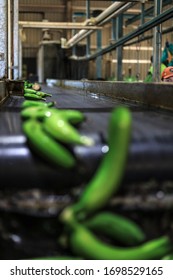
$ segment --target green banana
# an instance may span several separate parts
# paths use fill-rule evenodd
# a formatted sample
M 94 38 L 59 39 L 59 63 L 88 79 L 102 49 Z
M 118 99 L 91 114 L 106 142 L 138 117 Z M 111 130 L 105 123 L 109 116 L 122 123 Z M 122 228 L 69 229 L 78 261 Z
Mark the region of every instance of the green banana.
M 94 144 L 93 140 L 90 138 L 86 136 L 80 135 L 77 130 L 68 123 L 64 117 L 64 116 L 63 112 L 59 112 L 58 114 L 50 114 L 50 116 L 44 120 L 43 125 L 44 130 L 50 135 L 56 139 L 65 143 L 72 143 L 77 144 L 90 146 Z M 67 114 L 66 117 L 67 119 Z
M 49 117 L 51 113 L 51 110 L 50 112 L 47 106 L 31 106 L 33 107 L 28 107 L 23 109 L 21 112 L 21 117 L 25 119 L 33 118 L 37 119 L 42 120 L 46 117 Z
M 162 259 L 163 260 L 173 260 L 173 252 L 172 252 L 169 254 L 165 255 Z
M 63 111 L 64 110 L 50 109 L 45 106 L 32 106 L 34 107 L 29 107 L 22 110 L 21 115 L 22 118 L 35 118 L 41 120 L 45 119 L 44 120 L 43 127 L 45 130 L 47 132 L 56 139 L 66 143 L 71 143 L 84 144 L 86 145 L 92 143 L 92 139 L 80 135 L 67 121 L 68 119 L 76 122 L 83 119 L 82 114 L 78 114 L 76 110 L 71 110 L 68 114 L 67 110 Z M 56 123 L 60 123 L 60 125 L 56 131 L 52 130 L 54 127 Z M 46 118 L 50 118 L 51 117 L 51 121 L 47 122 Z M 50 126 L 49 129 L 45 129 L 46 125 Z M 51 122 L 54 121 L 54 123 Z
M 27 88 L 24 89 L 24 94 L 31 93 L 32 94 L 36 94 L 37 91 L 33 89 Z
M 112 112 L 111 118 L 109 126 L 109 150 L 103 159 L 100 166 L 96 172 L 95 176 L 91 180 L 87 185 L 80 198 L 78 202 L 72 206 L 74 212 L 78 215 L 78 219 L 84 219 L 88 214 L 93 212 L 105 206 L 108 201 L 112 195 L 116 192 L 120 184 L 124 171 L 127 154 L 130 135 L 131 125 L 131 115 L 128 109 L 126 108 L 119 107 Z
M 51 97 L 52 95 L 44 92 L 38 91 L 37 90 L 36 95 L 43 97 Z
M 22 110 L 23 108 L 34 107 L 34 106 L 37 107 L 39 106 L 40 108 L 40 106 L 45 107 L 53 107 L 55 104 L 55 102 L 47 102 L 49 103 L 44 102 L 37 100 L 39 101 L 31 100 L 26 100 L 22 103 L 21 108 L 22 106 Z
M 46 99 L 39 96 L 35 94 L 31 93 L 25 93 L 24 96 L 26 99 L 36 100 L 40 100 L 45 101 Z
M 39 91 L 32 89 L 28 88 L 24 88 L 24 94 L 29 94 L 27 93 L 35 94 L 41 97 L 50 97 L 53 95 L 40 91 Z
M 24 81 L 24 88 L 31 88 L 33 84 L 28 81 Z
M 84 226 L 78 225 L 72 229 L 72 233 L 70 234 L 69 239 L 70 245 L 73 253 L 86 259 L 103 260 L 145 260 L 158 259 L 162 258 L 165 254 L 169 253 L 171 248 L 171 243 L 168 237 L 164 236 L 147 242 L 141 245 L 133 247 L 120 247 L 112 246 L 104 244 L 99 240 L 87 229 Z
M 85 120 L 85 117 L 83 113 L 77 110 L 72 110 L 68 109 L 70 110 L 63 110 L 62 112 L 65 119 L 72 124 L 74 124 L 74 125 L 79 123 Z
M 95 232 L 103 234 L 126 245 L 135 245 L 139 243 L 144 241 L 146 237 L 145 234 L 142 230 L 136 223 L 131 220 L 119 215 L 110 213 L 108 212 L 104 212 L 97 214 L 93 217 L 90 218 L 83 223 L 86 227 Z
M 29 120 L 24 122 L 23 125 L 23 130 L 28 140 L 32 146 L 36 151 L 38 153 L 43 157 L 52 163 L 56 165 L 61 166 L 67 168 L 73 168 L 76 162 L 74 158 L 70 152 L 64 147 L 45 134 L 45 133 L 42 128 L 42 124 L 35 120 L 36 119 L 31 119 Z

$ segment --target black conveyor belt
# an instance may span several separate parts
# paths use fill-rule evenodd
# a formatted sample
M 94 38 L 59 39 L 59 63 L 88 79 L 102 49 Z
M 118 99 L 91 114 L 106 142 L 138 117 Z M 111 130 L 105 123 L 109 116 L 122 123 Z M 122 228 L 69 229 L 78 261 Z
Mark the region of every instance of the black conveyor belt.
M 75 171 L 70 171 L 59 169 L 49 166 L 29 150 L 26 140 L 21 128 L 20 107 L 25 98 L 18 96 L 12 96 L 0 107 L 0 168 L 1 186 L 4 188 L 11 184 L 15 187 L 34 187 L 47 187 L 47 185 L 57 188 L 57 181 L 63 187 L 69 187 L 69 182 L 73 185 L 80 184 L 84 179 L 88 180 L 95 171 L 102 156 L 102 147 L 107 143 L 107 132 L 109 116 L 112 109 L 118 106 L 128 106 L 131 110 L 133 119 L 132 130 L 132 138 L 129 149 L 129 154 L 126 171 L 124 178 L 128 180 L 134 180 L 136 181 L 154 177 L 161 179 L 172 179 L 173 175 L 173 115 L 171 112 L 153 110 L 133 104 L 125 104 L 119 101 L 107 99 L 102 99 L 99 95 L 84 93 L 79 91 L 56 88 L 51 88 L 45 87 L 44 91 L 52 93 L 52 97 L 47 99 L 47 101 L 53 100 L 56 101 L 56 107 L 61 109 L 70 108 L 81 110 L 86 115 L 86 121 L 78 128 L 81 132 L 96 138 L 96 145 L 93 147 L 80 147 L 76 146 L 73 148 L 79 164 Z
M 83 111 L 87 119 L 79 127 L 80 132 L 89 135 L 95 139 L 96 143 L 94 147 L 74 146 L 73 150 L 78 162 L 77 167 L 73 170 L 67 170 L 51 166 L 38 157 L 29 147 L 25 136 L 22 131 L 22 121 L 20 117 L 21 104 L 25 99 L 21 96 L 10 96 L 0 108 L 0 178 L 1 182 L 0 197 L 0 259 L 28 259 L 48 256 L 71 255 L 68 249 L 64 249 L 57 241 L 62 236 L 64 228 L 57 218 L 63 208 L 76 200 L 81 190 L 94 173 L 103 156 L 102 149 L 107 143 L 107 134 L 109 118 L 112 109 L 122 105 L 130 108 L 133 120 L 132 127 L 132 134 L 124 180 L 118 192 L 110 200 L 106 207 L 108 211 L 119 213 L 137 222 L 144 230 L 149 240 L 160 235 L 169 233 L 172 226 L 173 196 L 173 113 L 166 111 L 146 108 L 136 104 L 123 103 L 117 100 L 104 99 L 97 94 L 90 94 L 86 92 L 59 88 L 49 88 L 45 86 L 43 90 L 52 94 L 52 98 L 47 98 L 47 101 L 56 101 L 56 107 L 62 109 L 72 108 Z

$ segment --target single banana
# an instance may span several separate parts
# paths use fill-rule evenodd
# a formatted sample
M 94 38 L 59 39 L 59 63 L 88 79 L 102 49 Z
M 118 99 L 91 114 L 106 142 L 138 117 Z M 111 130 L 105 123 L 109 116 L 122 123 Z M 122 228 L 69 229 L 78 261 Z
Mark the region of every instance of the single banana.
M 74 124 L 74 125 L 84 121 L 85 119 L 85 117 L 83 113 L 78 110 L 72 110 L 68 109 L 70 110 L 62 110 L 63 117 L 69 122 L 72 124 Z
M 139 244 L 139 243 L 144 241 L 146 237 L 144 232 L 142 230 L 136 223 L 131 220 L 120 215 L 114 214 L 107 212 L 103 212 L 95 215 L 87 220 L 83 223 L 86 227 L 95 232 L 99 234 L 100 233 L 112 238 L 112 239 L 120 242 L 125 245 L 134 245 Z
M 31 119 L 27 121 L 24 121 L 23 126 L 23 130 L 28 140 L 37 153 L 38 153 L 47 160 L 52 163 L 56 165 L 61 166 L 66 168 L 70 168 L 74 167 L 76 162 L 74 158 L 70 152 L 64 147 L 51 138 L 46 134 L 45 133 L 42 128 L 42 124 L 37 121 L 33 119 Z
M 168 237 L 164 236 L 158 238 L 147 242 L 141 245 L 133 247 L 119 247 L 107 245 L 103 243 L 92 234 L 88 229 L 81 225 L 77 225 L 76 227 L 72 229 L 72 233 L 70 234 L 69 239 L 70 245 L 73 253 L 86 259 L 103 260 L 153 260 L 162 258 L 166 254 L 170 252 L 172 246 L 170 241 Z
M 32 94 L 36 94 L 37 91 L 33 89 L 27 88 L 24 89 L 24 94 L 31 93 Z
M 26 99 L 35 100 L 39 100 L 46 101 L 46 99 L 39 96 L 35 94 L 31 93 L 25 93 L 24 96 Z
M 85 219 L 88 214 L 92 213 L 105 206 L 110 198 L 117 190 L 119 186 L 124 172 L 127 155 L 128 151 L 128 147 L 130 138 L 131 124 L 131 115 L 128 109 L 126 108 L 119 107 L 112 112 L 111 118 L 109 126 L 109 138 L 108 142 L 109 146 L 109 151 L 104 157 L 95 175 L 86 186 L 78 202 L 72 206 L 74 212 L 78 217 L 79 220 Z
M 44 92 L 38 91 L 36 91 L 36 95 L 43 97 L 52 97 L 52 95 Z
M 30 119 L 28 118 L 32 119 L 34 118 L 37 119 L 42 120 L 46 117 L 49 117 L 51 113 L 51 112 L 47 106 L 31 106 L 33 107 L 28 107 L 23 109 L 21 112 L 21 117 L 25 119 Z
M 51 114 L 47 119 L 46 117 L 43 123 L 43 127 L 46 132 L 56 139 L 65 143 L 77 144 L 90 146 L 94 144 L 93 140 L 90 138 L 86 136 L 80 135 L 78 131 L 68 123 L 64 117 L 63 113 L 59 112 L 58 114 Z
M 35 107 L 33 106 L 37 107 L 39 106 L 46 107 L 53 107 L 55 104 L 55 102 L 46 102 L 48 103 L 41 101 L 29 100 L 25 100 L 22 104 L 22 106 L 21 104 L 22 109 L 30 107 Z

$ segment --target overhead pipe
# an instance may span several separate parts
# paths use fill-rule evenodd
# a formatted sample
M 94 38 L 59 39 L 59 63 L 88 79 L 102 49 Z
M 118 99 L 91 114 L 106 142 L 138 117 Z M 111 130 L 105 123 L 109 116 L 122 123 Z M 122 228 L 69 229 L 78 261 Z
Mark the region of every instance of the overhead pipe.
M 108 7 L 108 8 L 95 18 L 94 19 L 94 24 L 98 26 L 102 25 L 102 22 L 111 15 L 117 10 L 121 8 L 121 7 L 125 5 L 123 2 L 116 2 L 114 3 Z M 87 31 L 83 29 L 76 34 L 70 40 L 66 42 L 65 47 L 68 48 L 72 47 L 80 41 L 82 40 L 93 32 L 92 30 Z M 110 17 L 109 20 L 111 19 Z
M 116 17 L 117 16 L 121 14 L 128 9 L 134 5 L 136 4 L 133 3 L 126 3 L 128 4 L 124 4 L 124 6 L 123 6 L 117 10 L 112 13 L 112 15 L 107 18 L 102 22 L 100 24 L 101 26 L 103 22 L 104 24 L 111 20 L 111 19 Z M 80 40 L 79 41 L 81 40 L 90 34 L 91 34 L 92 31 L 90 31 L 86 32 L 85 33 L 83 32 L 83 33 L 84 34 L 80 36 Z M 77 41 L 75 41 L 75 44 L 79 42 Z M 77 57 L 74 57 L 74 59 L 77 59 Z M 81 31 L 85 31 L 86 30 L 81 30 Z M 82 33 L 82 32 L 81 32 L 80 32 L 77 34 Z
M 118 9 L 118 14 L 122 13 L 130 8 L 136 4 L 137 3 L 130 2 L 126 4 L 125 4 L 121 7 Z M 113 17 L 117 16 L 117 11 L 116 11 L 113 13 L 108 17 L 101 22 L 101 25 L 103 25 L 110 21 Z
M 135 15 L 135 16 L 130 18 L 125 22 L 125 26 L 131 25 L 133 23 L 141 19 L 141 14 L 137 14 L 139 15 Z M 147 9 L 143 12 L 144 17 L 149 16 L 153 16 L 154 14 L 154 6 L 151 7 Z M 163 3 L 162 7 L 164 7 L 170 4 L 172 4 L 172 0 L 164 0 Z
M 105 48 L 100 51 L 93 54 L 88 57 L 72 57 L 70 58 L 75 59 L 81 61 L 91 60 L 96 58 L 98 56 L 103 55 L 117 48 L 118 46 L 123 45 L 127 42 L 136 37 L 137 37 L 150 29 L 162 23 L 163 22 L 168 20 L 173 17 L 173 8 L 171 8 L 167 10 L 153 19 L 147 22 L 134 31 L 128 34 L 121 38 L 116 42 L 109 46 Z
M 153 37 L 153 35 L 146 35 L 148 36 L 141 37 L 136 40 L 132 41 L 128 43 L 124 44 L 124 46 L 130 46 L 136 44 L 136 43 L 152 39 Z M 162 31 L 162 35 L 165 34 L 169 33 L 173 31 L 173 27 L 168 27 L 170 28 L 167 28 L 163 30 Z
M 86 0 L 86 18 L 89 19 L 90 17 L 90 0 Z M 86 52 L 86 55 L 89 56 L 90 54 L 90 36 L 87 36 Z
M 81 29 L 81 28 L 89 30 L 91 29 L 94 30 L 102 29 L 103 28 L 98 26 L 92 25 L 87 25 L 87 23 L 83 23 L 75 22 L 76 23 L 70 22 L 49 22 L 43 21 L 45 22 L 31 21 L 19 21 L 19 24 L 21 28 L 34 28 L 57 29 Z

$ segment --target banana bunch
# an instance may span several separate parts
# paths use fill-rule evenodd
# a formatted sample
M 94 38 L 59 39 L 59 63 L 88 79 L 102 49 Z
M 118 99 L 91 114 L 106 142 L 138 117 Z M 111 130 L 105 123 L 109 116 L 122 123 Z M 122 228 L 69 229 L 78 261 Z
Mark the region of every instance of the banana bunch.
M 113 194 L 117 192 L 124 173 L 130 138 L 131 124 L 131 116 L 128 109 L 120 107 L 112 112 L 109 127 L 109 151 L 104 157 L 95 175 L 86 186 L 83 192 L 76 203 L 65 208 L 59 216 L 59 220 L 64 226 L 64 236 L 58 241 L 62 246 L 70 249 L 74 253 L 73 257 L 69 256 L 43 257 L 39 258 L 41 260 L 60 260 L 83 259 L 106 260 L 139 260 L 162 259 L 164 260 L 173 259 L 172 251 L 173 250 L 170 238 L 164 235 L 152 240 L 148 240 L 143 230 L 133 221 L 118 214 L 107 212 L 103 210 Z M 82 144 L 92 144 L 87 140 L 84 141 L 79 137 L 77 141 L 77 136 L 72 129 L 72 134 L 67 140 L 66 136 L 69 135 L 69 124 L 75 124 L 82 121 L 84 117 L 79 111 L 67 110 L 58 112 L 53 108 L 46 108 L 40 104 L 37 111 L 33 105 L 28 111 L 28 104 L 22 113 L 22 117 L 26 120 L 26 133 L 29 137 L 33 137 L 33 143 L 40 148 L 40 134 L 46 139 L 39 151 L 43 148 L 45 155 L 49 152 L 44 150 L 44 146 L 49 144 L 49 139 L 53 139 L 62 141 L 65 136 L 65 143 L 69 143 L 71 138 L 71 142 L 79 141 Z M 111 239 L 109 245 L 100 240 L 100 234 L 108 240 Z M 59 130 L 64 123 L 68 124 L 64 132 Z M 116 245 L 111 245 L 112 240 Z M 33 136 L 35 129 L 37 134 Z M 53 149 L 53 154 L 57 152 Z M 57 114 L 60 114 L 57 118 Z
M 171 258 L 168 254 L 171 252 L 172 246 L 170 239 L 166 235 L 152 240 L 147 240 L 144 232 L 137 224 L 130 220 L 119 215 L 113 214 L 109 212 L 102 212 L 98 213 L 98 210 L 104 208 L 113 194 L 118 190 L 124 171 L 130 137 L 131 119 L 130 112 L 125 108 L 120 107 L 112 112 L 109 128 L 109 150 L 103 159 L 95 175 L 87 185 L 79 198 L 78 202 L 73 205 L 69 206 L 63 210 L 59 218 L 61 222 L 65 225 L 66 235 L 70 248 L 75 255 L 86 259 L 105 260 L 137 260 L 160 259 L 167 255 L 167 258 Z M 98 234 L 104 235 L 108 238 L 112 238 L 116 242 L 124 245 L 121 247 L 103 243 L 99 238 Z
M 44 101 L 46 100 L 45 97 L 50 97 L 53 95 L 43 92 L 28 88 L 24 88 L 24 96 L 26 99 L 37 100 L 44 100 Z
M 93 140 L 86 136 L 81 135 L 73 125 L 84 121 L 84 115 L 80 111 L 72 110 L 60 110 L 53 108 L 54 102 L 46 102 L 30 100 L 25 100 L 22 105 L 21 116 L 23 120 L 23 130 L 26 135 L 28 140 L 32 146 L 40 156 L 46 159 L 55 165 L 61 166 L 65 168 L 71 168 L 75 166 L 76 162 L 75 158 L 70 150 L 69 144 L 89 145 L 94 145 Z

